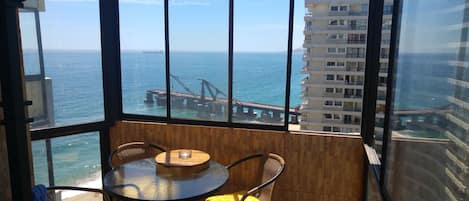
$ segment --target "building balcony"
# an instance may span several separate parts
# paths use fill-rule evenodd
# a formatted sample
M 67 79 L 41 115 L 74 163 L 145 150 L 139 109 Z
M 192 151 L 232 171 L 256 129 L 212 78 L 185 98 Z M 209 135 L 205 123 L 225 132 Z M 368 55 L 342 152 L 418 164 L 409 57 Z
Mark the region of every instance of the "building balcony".
M 309 54 L 305 54 L 304 57 L 307 58 L 335 58 L 352 59 L 364 59 L 366 55 L 363 53 L 325 53 L 313 53 Z
M 329 86 L 327 85 L 334 86 L 363 86 L 363 81 L 353 81 L 335 80 L 328 80 L 314 79 L 310 79 L 306 78 L 302 80 L 302 84 L 304 85 L 313 86 Z
M 347 106 L 343 106 L 343 110 L 345 111 L 356 112 L 361 112 L 362 110 L 362 108 L 360 107 Z
M 342 48 L 344 44 L 347 47 L 357 47 L 364 48 L 366 44 L 366 40 L 355 40 L 335 39 L 323 39 L 325 40 L 317 39 L 313 40 L 309 39 L 305 39 L 303 45 L 304 48 L 317 47 L 332 47 L 335 45 L 341 45 Z
M 322 66 L 308 66 L 302 68 L 302 72 L 305 74 L 312 73 L 316 74 L 320 74 L 324 75 L 325 74 L 329 74 L 340 73 L 346 75 L 357 75 L 355 76 L 363 75 L 364 71 L 364 69 L 363 68 L 343 67 L 334 67 L 326 66 L 328 67 Z
M 318 4 L 325 4 L 338 3 L 342 3 L 345 1 L 343 0 L 305 0 L 305 6 L 308 7 Z M 351 3 L 367 3 L 370 1 L 366 0 L 349 0 L 346 2 Z M 389 1 L 391 0 L 387 0 L 385 1 Z
M 343 122 L 345 124 L 355 125 L 359 125 L 361 124 L 361 120 L 359 119 L 350 120 L 348 119 L 344 119 Z

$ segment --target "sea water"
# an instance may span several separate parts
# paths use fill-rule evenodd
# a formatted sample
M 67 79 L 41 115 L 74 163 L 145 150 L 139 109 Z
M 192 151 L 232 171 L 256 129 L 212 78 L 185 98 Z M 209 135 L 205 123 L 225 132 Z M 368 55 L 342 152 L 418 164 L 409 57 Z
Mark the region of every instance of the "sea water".
M 55 124 L 59 126 L 104 120 L 101 54 L 96 51 L 65 51 L 54 50 L 44 52 L 45 75 L 52 79 Z M 395 109 L 416 109 L 439 108 L 448 106 L 447 97 L 453 94 L 453 87 L 448 84 L 447 77 L 454 77 L 454 68 L 448 65 L 449 60 L 454 59 L 454 55 L 446 54 L 401 54 L 399 58 L 396 84 Z M 283 105 L 285 101 L 286 53 L 235 53 L 233 60 L 233 97 L 237 99 L 275 105 Z M 54 179 L 56 185 L 69 185 L 95 187 L 100 187 L 101 169 L 99 133 L 89 133 L 51 139 L 53 157 Z M 122 51 L 121 56 L 123 107 L 126 113 L 157 115 L 164 116 L 166 109 L 144 103 L 146 90 L 165 89 L 165 59 L 164 54 L 156 52 L 130 51 Z M 228 53 L 214 52 L 195 53 L 191 52 L 176 52 L 170 54 L 171 74 L 177 76 L 191 91 L 200 92 L 200 79 L 207 80 L 226 94 L 228 85 Z M 302 52 L 293 53 L 292 68 L 290 106 L 295 107 L 301 104 L 301 80 L 306 76 L 300 71 L 304 65 Z M 49 184 L 44 141 L 34 141 L 33 147 L 34 168 L 36 183 Z M 39 72 L 34 54 L 25 51 L 25 74 L 33 74 Z M 171 79 L 171 90 L 185 92 L 184 86 Z M 175 116 L 191 116 L 195 113 L 176 111 Z

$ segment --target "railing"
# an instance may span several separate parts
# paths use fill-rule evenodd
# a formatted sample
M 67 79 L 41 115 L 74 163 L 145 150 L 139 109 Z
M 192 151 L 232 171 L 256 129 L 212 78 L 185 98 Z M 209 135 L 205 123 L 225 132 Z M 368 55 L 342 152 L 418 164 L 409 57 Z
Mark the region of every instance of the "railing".
M 368 12 L 350 12 L 350 15 L 348 16 L 368 16 Z
M 343 123 L 345 124 L 360 125 L 361 122 L 360 119 L 353 119 L 355 120 L 348 119 L 344 119 Z
M 344 98 L 362 98 L 363 96 L 362 95 L 350 94 L 344 94 Z
M 330 16 L 348 16 L 352 13 L 349 11 L 329 11 L 328 14 Z
M 343 109 L 343 111 L 359 112 L 363 109 L 360 107 L 350 107 L 344 106 Z
M 365 83 L 362 81 L 344 81 L 344 84 L 347 85 L 362 85 Z
M 351 29 L 351 26 L 349 25 L 329 25 L 327 26 L 328 30 L 347 30 Z
M 333 123 L 331 124 L 337 123 L 341 123 L 341 121 L 337 119 L 327 119 L 323 118 L 321 121 L 321 123 Z
M 356 40 L 350 39 L 346 41 L 348 42 L 346 43 L 351 44 L 366 44 L 366 40 L 365 39 L 361 40 Z
M 332 93 L 324 92 L 323 95 L 323 97 L 334 98 L 340 98 L 344 97 L 344 95 L 340 93 Z
M 346 70 L 352 72 L 364 72 L 364 69 L 366 68 L 362 67 L 347 67 Z
M 363 53 L 347 53 L 346 56 L 348 58 L 365 58 L 366 55 Z
M 353 30 L 367 30 L 367 25 L 358 25 L 352 24 L 351 26 L 350 24 L 350 29 Z

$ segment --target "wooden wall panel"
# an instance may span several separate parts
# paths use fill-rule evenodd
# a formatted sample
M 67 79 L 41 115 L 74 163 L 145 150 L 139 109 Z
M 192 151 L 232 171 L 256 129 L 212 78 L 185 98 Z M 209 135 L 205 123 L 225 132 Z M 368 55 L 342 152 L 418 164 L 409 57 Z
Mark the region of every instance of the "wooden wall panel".
M 11 201 L 10 177 L 9 172 L 8 154 L 7 149 L 6 136 L 5 129 L 3 125 L 0 125 L 0 160 L 1 158 L 0 167 L 0 200 L 3 201 Z M 0 120 L 4 119 L 3 113 L 3 109 L 0 108 Z M 1 90 L 0 92 L 0 103 L 1 101 Z
M 208 152 L 213 159 L 224 164 L 228 164 L 238 159 L 254 153 L 265 152 L 272 152 L 282 155 L 286 161 L 286 170 L 275 186 L 274 201 L 307 201 L 311 200 L 318 201 L 360 201 L 362 196 L 363 162 L 364 157 L 361 139 L 357 137 L 284 132 L 231 128 L 181 125 L 141 122 L 132 122 L 124 121 L 116 123 L 111 129 L 111 147 L 114 148 L 123 143 L 134 141 L 145 141 L 166 146 L 171 149 L 184 148 L 198 149 Z M 259 161 L 253 161 L 239 167 L 232 169 L 229 182 L 222 188 L 221 193 L 237 191 L 250 188 L 258 184 Z

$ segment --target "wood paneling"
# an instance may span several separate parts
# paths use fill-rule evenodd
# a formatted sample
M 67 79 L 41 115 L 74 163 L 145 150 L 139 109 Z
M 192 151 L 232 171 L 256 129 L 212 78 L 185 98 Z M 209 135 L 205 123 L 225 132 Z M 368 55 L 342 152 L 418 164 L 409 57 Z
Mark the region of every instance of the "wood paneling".
M 275 186 L 273 201 L 333 201 L 337 200 L 356 201 L 361 200 L 362 193 L 364 153 L 360 137 L 311 134 L 296 132 L 265 131 L 259 130 L 231 128 L 182 125 L 140 122 L 132 122 L 124 121 L 116 123 L 111 129 L 111 147 L 115 148 L 121 144 L 133 141 L 145 141 L 165 146 L 171 149 L 186 148 L 203 150 L 209 153 L 213 159 L 223 164 L 227 164 L 253 153 L 264 152 L 274 152 L 284 157 L 286 162 L 286 170 Z M 229 182 L 223 188 L 220 193 L 237 191 L 247 189 L 258 184 L 259 176 L 259 161 L 252 161 L 231 170 Z
M 10 176 L 9 171 L 8 154 L 7 149 L 6 136 L 5 129 L 3 125 L 0 125 L 0 160 L 1 158 L 0 167 L 0 200 L 3 201 L 11 201 Z M 0 106 L 0 120 L 4 120 L 3 111 L 3 110 Z M 1 89 L 0 91 L 0 103 L 1 101 Z

